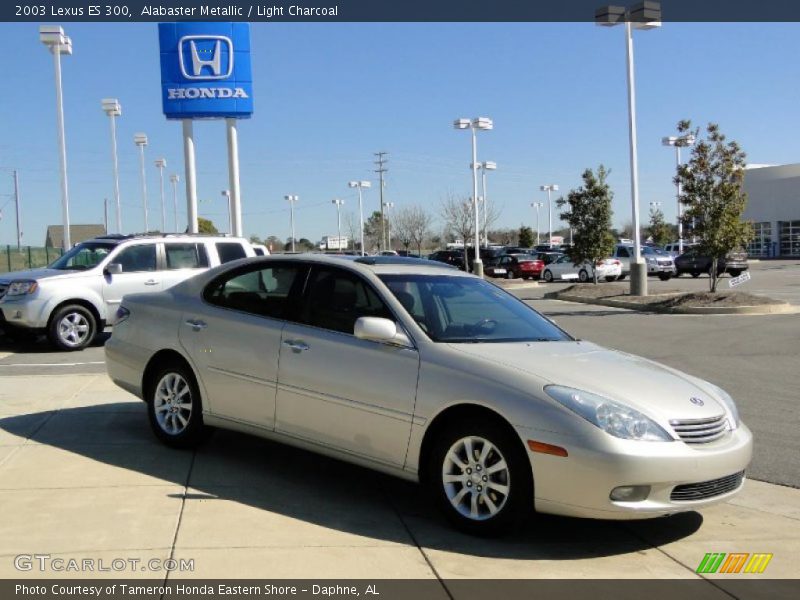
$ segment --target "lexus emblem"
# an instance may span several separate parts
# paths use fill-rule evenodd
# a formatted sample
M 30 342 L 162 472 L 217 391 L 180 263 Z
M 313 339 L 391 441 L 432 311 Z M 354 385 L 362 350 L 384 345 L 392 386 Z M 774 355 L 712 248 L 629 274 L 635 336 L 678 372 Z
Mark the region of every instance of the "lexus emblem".
M 697 406 L 702 406 L 704 405 L 704 401 L 700 398 L 696 397 L 691 397 L 690 400 L 691 403 Z

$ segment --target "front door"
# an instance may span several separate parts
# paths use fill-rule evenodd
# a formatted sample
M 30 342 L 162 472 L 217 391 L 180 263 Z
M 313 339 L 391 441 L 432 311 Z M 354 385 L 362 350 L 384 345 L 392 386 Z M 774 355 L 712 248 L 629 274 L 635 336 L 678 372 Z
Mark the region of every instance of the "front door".
M 161 291 L 162 283 L 157 266 L 157 245 L 152 243 L 127 246 L 110 259 L 110 263 L 119 263 L 122 268 L 122 273 L 118 274 L 104 273 L 103 297 L 105 301 L 108 324 L 113 324 L 113 318 L 122 299 L 126 294 L 153 292 Z
M 332 267 L 317 267 L 312 270 L 297 322 L 287 324 L 283 331 L 278 381 L 276 430 L 291 435 L 395 466 L 403 466 L 407 449 L 416 394 L 419 358 L 416 350 L 359 339 L 353 335 L 355 321 L 362 316 L 394 317 L 370 284 L 352 272 Z

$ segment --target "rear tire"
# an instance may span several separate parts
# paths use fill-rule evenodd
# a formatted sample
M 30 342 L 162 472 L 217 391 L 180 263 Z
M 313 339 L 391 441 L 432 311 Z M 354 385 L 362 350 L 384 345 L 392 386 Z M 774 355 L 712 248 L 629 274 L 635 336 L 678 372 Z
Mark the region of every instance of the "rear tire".
M 454 423 L 439 435 L 429 457 L 427 479 L 430 493 L 444 515 L 457 528 L 472 535 L 489 536 L 501 534 L 533 513 L 533 477 L 530 463 L 521 444 L 503 424 L 489 420 L 472 418 Z
M 583 283 L 584 283 L 588 282 L 589 278 L 588 273 L 586 270 L 582 269 L 579 273 L 579 281 Z
M 613 282 L 617 280 L 619 278 L 616 276 L 607 276 L 609 277 L 605 277 L 605 281 L 608 282 Z
M 732 278 L 733 277 L 738 277 L 742 272 L 742 270 L 738 269 L 731 269 L 729 272 Z
M 623 281 L 626 277 L 627 275 L 625 274 L 623 274 L 618 277 L 618 281 Z
M 553 276 L 551 271 L 549 270 L 545 270 L 542 276 L 545 282 L 550 283 L 553 281 Z
M 506 273 L 506 279 L 513 279 L 515 278 L 514 273 L 510 270 L 509 269 Z
M 145 399 L 147 403 L 149 421 L 155 435 L 168 446 L 181 449 L 195 447 L 204 440 L 208 431 L 203 422 L 202 411 L 202 404 L 198 386 L 194 375 L 187 366 L 178 362 L 168 363 L 156 370 L 155 374 L 148 383 L 145 392 Z
M 660 273 L 659 275 L 659 279 L 662 281 L 667 281 L 671 278 L 671 274 L 667 273 Z
M 51 343 L 60 350 L 69 351 L 82 350 L 92 342 L 97 332 L 97 322 L 92 312 L 83 306 L 77 305 L 67 305 L 57 310 L 50 320 L 47 330 L 47 336 Z
M 700 272 L 696 271 L 694 271 L 690 273 L 693 278 L 697 278 L 700 276 Z

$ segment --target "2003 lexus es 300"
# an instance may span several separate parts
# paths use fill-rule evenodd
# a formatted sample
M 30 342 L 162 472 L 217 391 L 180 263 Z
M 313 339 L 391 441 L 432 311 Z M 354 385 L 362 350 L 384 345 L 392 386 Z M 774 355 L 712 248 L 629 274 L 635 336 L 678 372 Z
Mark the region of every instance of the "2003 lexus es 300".
M 730 497 L 741 489 L 753 442 L 730 396 L 715 385 L 654 362 L 575 339 L 523 302 L 480 278 L 423 260 L 388 258 L 345 258 L 297 255 L 246 259 L 215 268 L 160 293 L 125 296 L 106 353 L 109 376 L 118 384 L 146 401 L 154 434 L 171 446 L 186 447 L 201 441 L 205 426 L 229 428 L 271 438 L 427 484 L 440 507 L 457 526 L 477 534 L 498 531 L 531 511 L 586 517 L 624 519 L 652 517 L 695 509 Z

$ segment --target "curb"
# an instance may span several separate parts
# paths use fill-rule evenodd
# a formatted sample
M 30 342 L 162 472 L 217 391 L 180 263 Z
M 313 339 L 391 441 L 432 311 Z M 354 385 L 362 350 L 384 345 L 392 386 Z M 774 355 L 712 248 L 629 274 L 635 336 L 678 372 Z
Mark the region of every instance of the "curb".
M 669 314 L 699 314 L 703 315 L 724 314 L 764 315 L 777 314 L 787 314 L 800 313 L 800 307 L 795 306 L 787 303 L 774 305 L 730 307 L 668 307 L 644 306 L 638 303 L 615 300 L 587 298 L 581 296 L 567 295 L 552 292 L 544 295 L 544 298 L 588 304 L 592 304 L 617 308 L 646 312 Z
M 528 281 L 530 282 L 518 283 L 513 283 L 507 284 L 495 283 L 500 287 L 507 290 L 532 289 L 540 287 L 540 284 L 536 281 Z M 504 281 L 509 281 L 507 280 L 501 280 Z

